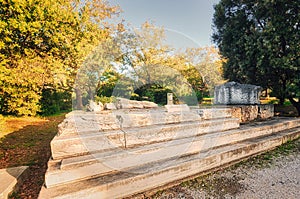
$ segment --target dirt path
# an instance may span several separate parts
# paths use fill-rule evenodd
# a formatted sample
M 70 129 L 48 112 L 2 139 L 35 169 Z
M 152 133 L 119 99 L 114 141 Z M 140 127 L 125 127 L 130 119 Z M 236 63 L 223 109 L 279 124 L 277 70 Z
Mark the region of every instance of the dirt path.
M 275 150 L 248 160 L 239 164 L 214 173 L 185 182 L 179 185 L 156 194 L 152 198 L 166 199 L 172 198 L 181 199 L 185 198 L 189 199 L 212 198 L 231 198 L 244 199 L 255 198 L 286 199 L 284 198 L 295 199 L 300 198 L 300 139 L 280 147 Z

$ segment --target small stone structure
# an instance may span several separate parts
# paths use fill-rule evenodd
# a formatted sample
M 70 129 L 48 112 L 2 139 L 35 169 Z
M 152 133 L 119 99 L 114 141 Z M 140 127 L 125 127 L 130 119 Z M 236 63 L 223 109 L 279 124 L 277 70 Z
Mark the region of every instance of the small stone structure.
M 219 106 L 222 105 L 226 105 L 227 108 L 231 108 L 232 112 L 232 116 L 239 119 L 243 123 L 247 122 L 252 121 L 258 118 L 262 119 L 266 119 L 270 118 L 274 116 L 274 105 L 270 104 L 270 105 L 265 104 L 265 105 L 260 104 L 259 98 L 261 89 L 262 87 L 248 84 L 240 84 L 236 82 L 229 82 L 215 87 L 214 98 L 214 104 Z
M 116 110 L 117 109 L 114 103 L 106 103 L 104 106 L 104 110 Z
M 173 93 L 167 93 L 167 105 L 173 105 Z
M 259 98 L 260 94 L 261 88 L 262 87 L 248 84 L 240 84 L 236 82 L 229 82 L 222 85 L 217 86 L 215 87 L 214 96 L 214 104 L 229 105 L 251 105 L 260 104 Z
M 0 199 L 5 199 L 10 198 L 9 195 L 13 192 L 18 190 L 19 189 L 22 182 L 26 177 L 28 170 L 27 171 L 28 166 L 22 166 L 18 167 L 13 167 L 4 169 L 0 169 Z

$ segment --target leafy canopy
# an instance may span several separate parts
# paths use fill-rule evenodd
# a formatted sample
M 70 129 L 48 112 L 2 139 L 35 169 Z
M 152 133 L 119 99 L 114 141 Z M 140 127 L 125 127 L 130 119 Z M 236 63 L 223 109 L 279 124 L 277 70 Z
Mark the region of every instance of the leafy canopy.
M 41 110 L 41 102 L 46 101 L 41 99 L 44 91 L 55 90 L 61 92 L 69 92 L 74 83 L 74 77 L 84 58 L 94 47 L 105 40 L 109 34 L 110 30 L 109 24 L 104 23 L 104 19 L 109 18 L 113 15 L 119 12 L 119 8 L 108 5 L 105 1 L 99 0 L 88 0 L 84 1 L 76 0 L 0 0 L 0 113 L 22 115 L 34 115 Z
M 215 6 L 214 23 L 215 31 L 212 37 L 219 47 L 221 55 L 228 61 L 224 65 L 224 77 L 232 80 L 247 83 L 258 84 L 265 88 L 270 88 L 277 97 L 283 102 L 286 97 L 299 97 L 300 82 L 300 47 L 299 43 L 300 39 L 300 17 L 299 13 L 300 7 L 299 1 L 289 0 L 222 0 Z

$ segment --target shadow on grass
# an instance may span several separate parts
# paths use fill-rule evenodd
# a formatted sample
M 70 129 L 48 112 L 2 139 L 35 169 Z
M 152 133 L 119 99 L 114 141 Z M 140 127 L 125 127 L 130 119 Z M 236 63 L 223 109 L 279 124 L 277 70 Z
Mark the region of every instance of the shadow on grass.
M 31 125 L 26 126 L 21 129 L 11 133 L 0 139 L 0 169 L 5 168 L 28 165 L 29 167 L 27 171 L 26 176 L 18 192 L 12 194 L 11 198 L 37 198 L 40 190 L 44 182 L 44 177 L 47 167 L 47 163 L 51 155 L 50 144 L 51 141 L 57 132 L 57 128 L 58 124 L 62 122 L 64 118 L 64 114 L 57 116 L 52 116 L 45 118 L 48 120 L 39 122 L 35 122 Z

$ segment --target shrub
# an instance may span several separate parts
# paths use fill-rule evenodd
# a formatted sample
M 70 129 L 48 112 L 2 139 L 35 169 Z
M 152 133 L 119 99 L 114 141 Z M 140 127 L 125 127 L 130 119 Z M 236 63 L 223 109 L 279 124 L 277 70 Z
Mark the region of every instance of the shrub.
M 102 104 L 114 102 L 116 101 L 115 97 L 111 96 L 113 97 L 99 96 L 95 96 L 95 102 L 101 102 Z
M 49 89 L 43 89 L 42 93 L 42 97 L 40 101 L 41 109 L 41 110 L 40 114 L 45 115 L 51 115 L 62 112 L 63 111 L 67 111 L 71 109 L 72 102 L 71 100 L 71 96 L 70 92 L 64 91 L 58 91 L 51 88 L 47 88 Z
M 131 99 L 142 101 L 143 100 L 151 101 L 161 105 L 163 105 L 167 104 L 167 93 L 172 93 L 172 91 L 170 89 L 163 87 L 159 85 L 154 85 L 156 84 L 151 85 L 147 84 L 135 90 L 133 95 L 132 95 Z M 178 100 L 175 95 L 174 97 L 174 101 L 178 101 Z

